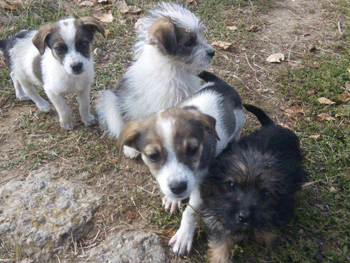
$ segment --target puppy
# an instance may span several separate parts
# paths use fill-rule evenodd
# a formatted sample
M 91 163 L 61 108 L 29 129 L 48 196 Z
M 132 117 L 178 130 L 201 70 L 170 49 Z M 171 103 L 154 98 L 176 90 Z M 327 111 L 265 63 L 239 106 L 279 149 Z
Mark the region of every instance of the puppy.
M 202 37 L 204 27 L 199 18 L 180 4 L 164 3 L 158 4 L 158 8 L 151 10 L 149 16 L 142 19 L 137 29 L 138 40 L 134 47 L 134 62 L 127 70 L 119 86 L 114 90 L 102 90 L 96 105 L 96 110 L 101 128 L 111 138 L 117 138 L 124 124 L 129 121 L 143 118 L 153 113 L 166 108 L 176 106 L 181 100 L 198 91 L 201 87 L 197 74 L 205 69 L 210 63 L 215 51 Z
M 262 125 L 261 129 L 241 139 L 238 143 L 233 140 L 227 148 L 210 166 L 208 175 L 201 186 L 200 192 L 203 202 L 201 213 L 204 221 L 209 231 L 209 258 L 211 263 L 229 263 L 230 251 L 234 244 L 248 238 L 252 238 L 265 245 L 270 245 L 275 238 L 277 229 L 290 221 L 293 214 L 294 195 L 307 176 L 302 166 L 302 156 L 297 136 L 291 131 L 275 124 L 263 111 L 253 105 L 244 105 L 246 109 L 256 115 Z
M 90 114 L 90 92 L 91 86 L 94 76 L 92 53 L 92 41 L 96 30 L 104 36 L 104 30 L 100 24 L 92 17 L 83 17 L 79 19 L 71 18 L 59 21 L 55 23 L 45 25 L 38 30 L 26 31 L 21 31 L 13 37 L 9 39 L 0 41 L 0 48 L 4 50 L 5 59 L 11 70 L 10 76 L 13 82 L 17 98 L 22 101 L 31 99 L 41 111 L 47 112 L 50 111 L 50 104 L 39 95 L 35 90 L 34 85 L 42 87 L 56 109 L 58 113 L 61 126 L 67 130 L 73 129 L 74 123 L 70 109 L 64 100 L 63 95 L 66 93 L 76 93 L 78 98 L 80 115 L 84 124 L 88 125 L 94 120 L 94 116 Z
M 208 169 L 210 163 L 227 145 L 232 140 L 238 140 L 245 121 L 240 98 L 237 92 L 230 86 L 209 72 L 203 72 L 200 77 L 209 82 L 199 91 L 189 98 L 180 103 L 177 108 L 169 108 L 153 114 L 146 118 L 127 123 L 123 128 L 117 142 L 117 146 L 121 152 L 123 146 L 128 146 L 140 151 L 143 160 L 157 180 L 161 190 L 165 196 L 162 204 L 173 212 L 181 205 L 181 200 L 189 197 L 189 204 L 184 211 L 179 229 L 169 242 L 173 247 L 173 252 L 180 255 L 190 251 L 192 243 L 197 217 L 195 213 L 201 205 L 201 200 L 199 192 L 199 186 Z

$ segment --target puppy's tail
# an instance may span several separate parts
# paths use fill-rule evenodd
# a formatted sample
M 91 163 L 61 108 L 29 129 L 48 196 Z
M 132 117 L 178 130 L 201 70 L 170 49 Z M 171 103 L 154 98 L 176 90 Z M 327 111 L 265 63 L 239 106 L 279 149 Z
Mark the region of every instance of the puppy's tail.
M 248 104 L 243 104 L 244 108 L 255 115 L 258 119 L 262 126 L 275 125 L 275 124 L 265 112 L 259 108 L 255 106 Z
M 102 130 L 112 139 L 117 139 L 121 131 L 121 130 L 125 123 L 122 116 L 119 105 L 120 107 L 119 99 L 113 91 L 109 90 L 101 90 L 96 103 L 95 108 L 98 118 L 99 124 Z
M 198 74 L 198 78 L 199 77 L 206 82 L 224 82 L 224 81 L 212 73 L 211 73 L 207 71 L 202 71 L 202 72 Z

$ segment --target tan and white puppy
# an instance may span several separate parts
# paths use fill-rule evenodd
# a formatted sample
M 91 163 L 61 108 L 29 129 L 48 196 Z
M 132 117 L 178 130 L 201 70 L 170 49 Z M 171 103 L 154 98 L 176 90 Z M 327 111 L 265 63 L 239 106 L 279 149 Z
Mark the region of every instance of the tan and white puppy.
M 153 113 L 166 108 L 176 106 L 180 101 L 198 91 L 201 87 L 197 74 L 207 68 L 210 63 L 215 51 L 202 37 L 204 27 L 199 18 L 183 6 L 179 4 L 161 2 L 156 9 L 150 10 L 150 15 L 142 19 L 137 28 L 138 41 L 134 46 L 134 62 L 127 70 L 119 86 L 114 90 L 102 90 L 96 105 L 96 110 L 101 128 L 111 138 L 116 139 L 125 123 L 134 120 L 146 117 Z
M 162 204 L 173 211 L 181 204 L 181 200 L 190 197 L 189 204 L 183 214 L 180 227 L 169 243 L 173 248 L 173 252 L 180 255 L 190 251 L 197 219 L 196 210 L 200 209 L 201 201 L 199 193 L 199 185 L 206 174 L 210 163 L 227 145 L 232 140 L 238 140 L 245 120 L 240 97 L 233 88 L 209 72 L 203 72 L 199 76 L 208 82 L 202 89 L 189 98 L 180 103 L 177 108 L 169 108 L 153 114 L 146 118 L 127 123 L 123 128 L 116 144 L 121 154 L 123 146 L 128 146 L 140 152 L 143 160 L 157 180 L 161 190 L 165 196 Z
M 58 21 L 54 23 L 45 25 L 38 30 L 33 30 L 29 31 L 23 30 L 10 39 L 0 41 L 0 48 L 3 49 L 6 61 L 11 70 L 10 74 L 13 82 L 17 98 L 21 100 L 32 100 L 40 110 L 46 112 L 50 111 L 50 104 L 39 95 L 33 86 L 42 86 L 45 92 L 57 111 L 59 116 L 60 123 L 63 128 L 69 130 L 74 128 L 74 121 L 71 115 L 71 111 L 62 96 L 66 93 L 76 93 L 78 98 L 80 115 L 84 124 L 88 125 L 94 120 L 94 116 L 90 112 L 90 91 L 94 76 L 92 53 L 92 41 L 96 30 L 104 36 L 104 30 L 100 24 L 92 17 L 83 17 L 79 19 L 70 18 Z

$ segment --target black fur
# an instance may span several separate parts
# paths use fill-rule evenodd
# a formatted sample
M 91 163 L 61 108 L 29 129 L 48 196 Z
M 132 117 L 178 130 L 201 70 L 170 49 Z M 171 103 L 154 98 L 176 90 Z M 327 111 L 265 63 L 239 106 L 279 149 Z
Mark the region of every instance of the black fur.
M 290 130 L 277 125 L 260 109 L 251 105 L 243 105 L 246 109 L 256 115 L 262 125 L 260 129 L 243 138 L 238 142 L 233 141 L 225 151 L 211 165 L 209 174 L 201 186 L 201 195 L 203 199 L 202 216 L 207 226 L 213 244 L 220 244 L 229 238 L 234 243 L 251 237 L 262 243 L 269 244 L 276 230 L 290 221 L 292 217 L 294 208 L 294 195 L 306 178 L 306 174 L 302 165 L 302 154 L 297 136 Z

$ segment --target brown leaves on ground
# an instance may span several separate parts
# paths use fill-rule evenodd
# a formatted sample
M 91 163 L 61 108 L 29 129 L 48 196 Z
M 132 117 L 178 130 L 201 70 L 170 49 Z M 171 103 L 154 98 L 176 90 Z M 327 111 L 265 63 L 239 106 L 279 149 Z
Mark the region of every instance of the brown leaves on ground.
M 15 10 L 20 8 L 21 6 L 21 1 L 19 0 L 0 0 L 0 7 L 4 9 L 11 10 Z
M 265 60 L 271 63 L 279 63 L 285 60 L 285 57 L 283 53 L 274 53 L 276 54 L 272 54 Z
M 319 98 L 317 100 L 320 104 L 327 105 L 331 105 L 335 104 L 335 102 L 330 100 L 330 99 L 323 97 Z
M 231 42 L 219 41 L 213 41 L 211 44 L 212 46 L 223 50 L 227 50 L 232 47 L 233 44 Z

